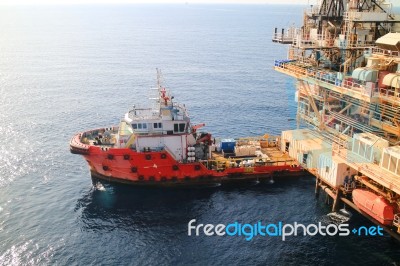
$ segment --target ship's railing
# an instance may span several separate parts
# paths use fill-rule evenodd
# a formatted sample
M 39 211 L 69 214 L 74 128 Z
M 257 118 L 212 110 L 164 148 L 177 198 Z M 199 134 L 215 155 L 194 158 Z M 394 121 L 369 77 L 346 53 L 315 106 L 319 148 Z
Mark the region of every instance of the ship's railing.
M 252 137 L 248 137 L 238 138 L 236 141 L 236 142 L 238 146 L 245 145 L 252 145 L 259 146 L 262 148 L 272 147 L 276 147 L 278 144 L 280 140 L 280 136 L 274 136 L 264 135 L 266 136 Z M 255 144 L 259 144 L 260 145 L 255 145 Z
M 178 115 L 181 116 L 182 116 L 183 121 L 184 120 L 188 120 L 189 118 L 189 116 L 186 108 L 184 104 L 181 104 L 175 103 L 174 102 L 173 107 L 181 111 L 183 113 Z
M 249 157 L 247 158 L 229 158 L 213 159 L 201 161 L 208 169 L 218 170 L 222 170 L 230 168 L 253 168 L 259 166 L 290 166 L 297 165 L 297 160 L 288 160 L 278 161 L 266 160 L 266 161 L 259 157 Z
M 128 116 L 129 118 L 133 120 L 134 120 L 153 119 L 159 117 L 159 113 L 155 113 L 156 111 L 158 112 L 158 110 L 156 110 L 152 108 L 135 108 L 130 110 L 129 109 Z
M 115 126 L 113 127 L 96 129 L 83 132 L 80 139 L 81 142 L 88 145 L 93 143 L 94 142 L 99 143 L 99 140 L 101 144 L 94 144 L 97 145 L 107 145 L 111 146 L 117 144 L 116 141 L 115 137 L 118 133 L 118 131 L 119 127 Z M 100 135 L 102 137 L 99 139 Z

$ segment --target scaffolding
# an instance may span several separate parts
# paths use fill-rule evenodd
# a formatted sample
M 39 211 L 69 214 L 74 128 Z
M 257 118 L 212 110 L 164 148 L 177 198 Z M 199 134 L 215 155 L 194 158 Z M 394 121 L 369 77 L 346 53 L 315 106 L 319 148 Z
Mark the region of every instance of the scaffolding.
M 296 92 L 298 128 L 307 127 L 323 140 L 333 145 L 332 154 L 344 160 L 348 166 L 363 176 L 363 183 L 370 184 L 368 189 L 374 189 L 376 194 L 385 196 L 391 202 L 395 202 L 400 208 L 400 170 L 389 172 L 382 168 L 380 161 L 386 158 L 375 159 L 371 161 L 360 160 L 359 156 L 352 151 L 351 144 L 355 136 L 362 134 L 370 134 L 392 146 L 400 146 L 400 32 L 400 19 L 400 15 L 392 13 L 392 5 L 386 0 L 321 0 L 318 5 L 313 6 L 304 13 L 303 24 L 299 29 L 292 29 L 289 44 L 288 60 L 275 60 L 274 70 L 297 79 Z M 398 214 L 396 227 L 400 224 L 400 219 Z M 400 169 L 400 158 L 395 165 Z M 321 180 L 317 173 L 317 184 Z M 343 185 L 342 189 L 352 191 Z

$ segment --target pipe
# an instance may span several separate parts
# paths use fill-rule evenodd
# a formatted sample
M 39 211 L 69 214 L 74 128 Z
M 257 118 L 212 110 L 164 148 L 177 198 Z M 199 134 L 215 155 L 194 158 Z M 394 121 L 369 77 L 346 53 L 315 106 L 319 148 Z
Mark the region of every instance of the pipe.
M 325 192 L 334 199 L 336 198 L 336 196 L 334 192 L 327 186 L 325 185 L 321 185 L 321 187 L 323 190 Z

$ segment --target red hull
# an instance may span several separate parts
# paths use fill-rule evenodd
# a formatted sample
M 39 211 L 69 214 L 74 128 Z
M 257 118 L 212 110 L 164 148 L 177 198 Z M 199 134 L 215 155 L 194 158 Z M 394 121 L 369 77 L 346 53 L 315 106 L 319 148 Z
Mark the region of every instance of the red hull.
M 198 185 L 217 184 L 239 181 L 249 181 L 278 176 L 284 176 L 301 175 L 305 173 L 300 166 L 294 166 L 289 164 L 273 165 L 260 165 L 252 167 L 237 167 L 227 168 L 219 171 L 207 168 L 206 165 L 200 162 L 184 163 L 177 162 L 169 153 L 165 151 L 137 152 L 131 149 L 125 148 L 113 148 L 107 149 L 92 145 L 87 145 L 80 142 L 81 135 L 77 134 L 71 141 L 70 145 L 72 153 L 80 154 L 84 156 L 89 165 L 92 176 L 103 179 L 115 182 L 143 185 L 159 185 L 163 186 L 188 184 L 196 186 Z
M 358 208 L 379 222 L 385 225 L 391 225 L 393 221 L 394 217 L 394 209 L 383 197 L 379 196 L 372 192 L 365 190 L 360 189 L 356 189 L 352 191 L 353 201 Z

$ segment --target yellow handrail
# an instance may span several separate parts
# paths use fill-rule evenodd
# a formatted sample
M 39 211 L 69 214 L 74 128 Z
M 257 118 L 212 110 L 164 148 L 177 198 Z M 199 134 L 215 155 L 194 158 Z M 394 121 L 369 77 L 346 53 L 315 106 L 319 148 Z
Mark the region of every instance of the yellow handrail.
M 136 134 L 131 134 L 130 138 L 129 138 L 128 142 L 127 142 L 125 147 L 129 148 L 133 142 L 134 142 L 136 138 Z

